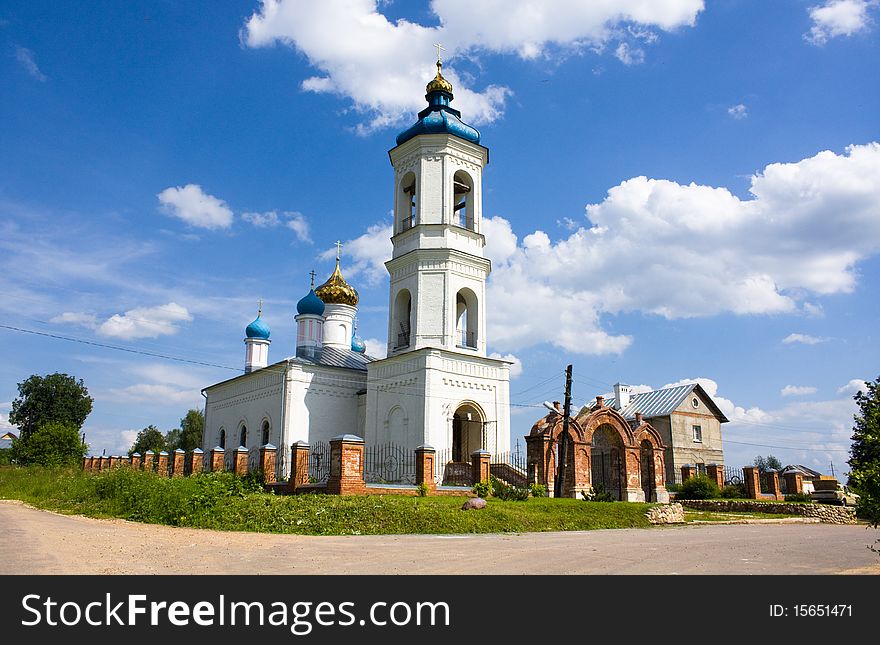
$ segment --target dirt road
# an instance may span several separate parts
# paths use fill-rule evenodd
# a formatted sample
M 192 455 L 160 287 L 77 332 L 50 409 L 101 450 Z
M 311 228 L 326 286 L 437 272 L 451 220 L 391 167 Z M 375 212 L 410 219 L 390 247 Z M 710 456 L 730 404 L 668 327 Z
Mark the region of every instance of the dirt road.
M 187 573 L 220 574 L 557 574 L 880 574 L 880 556 L 866 548 L 880 533 L 862 526 L 789 523 L 733 525 L 711 525 L 573 532 L 442 536 L 420 535 L 322 537 L 212 531 L 140 524 L 119 520 L 99 520 L 40 511 L 14 501 L 0 501 L 0 574 L 183 574 Z

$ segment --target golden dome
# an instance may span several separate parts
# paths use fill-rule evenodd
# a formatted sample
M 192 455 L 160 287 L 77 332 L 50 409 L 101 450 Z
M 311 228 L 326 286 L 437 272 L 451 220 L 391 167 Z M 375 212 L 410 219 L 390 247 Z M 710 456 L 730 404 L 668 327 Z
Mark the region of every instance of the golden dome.
M 357 291 L 347 283 L 341 274 L 339 266 L 339 259 L 337 258 L 335 270 L 327 281 L 315 289 L 315 294 L 326 304 L 344 304 L 352 306 L 357 306 L 359 298 Z
M 437 73 L 434 79 L 427 84 L 426 89 L 426 93 L 430 93 L 434 91 L 444 91 L 451 94 L 453 89 L 451 83 L 442 76 L 441 71 L 442 64 L 439 59 L 436 64 L 437 66 Z

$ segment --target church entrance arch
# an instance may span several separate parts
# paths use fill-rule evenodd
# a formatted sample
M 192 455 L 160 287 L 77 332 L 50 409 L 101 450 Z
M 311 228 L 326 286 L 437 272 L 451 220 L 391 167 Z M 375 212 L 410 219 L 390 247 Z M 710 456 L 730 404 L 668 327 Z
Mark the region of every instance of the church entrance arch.
M 591 464 L 591 480 L 594 491 L 598 491 L 600 487 L 606 492 L 611 494 L 615 500 L 624 500 L 625 478 L 625 458 L 623 441 L 617 429 L 610 425 L 604 424 L 596 429 L 592 437 Z
M 485 418 L 483 412 L 477 404 L 469 402 L 460 404 L 452 417 L 452 462 L 465 462 L 470 460 L 470 456 L 474 451 L 482 449 L 484 445 L 483 431 Z

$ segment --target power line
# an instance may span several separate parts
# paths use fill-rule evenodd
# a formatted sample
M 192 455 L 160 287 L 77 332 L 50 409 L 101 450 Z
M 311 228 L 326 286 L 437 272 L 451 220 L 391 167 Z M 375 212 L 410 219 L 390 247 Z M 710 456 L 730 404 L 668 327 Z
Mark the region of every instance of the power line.
M 734 441 L 735 440 L 724 439 L 723 443 L 731 443 L 735 444 L 769 448 L 773 448 L 787 450 L 799 450 L 817 452 L 838 452 L 849 453 L 849 449 L 836 449 L 830 448 L 824 449 L 808 448 L 788 446 L 781 446 L 753 443 Z

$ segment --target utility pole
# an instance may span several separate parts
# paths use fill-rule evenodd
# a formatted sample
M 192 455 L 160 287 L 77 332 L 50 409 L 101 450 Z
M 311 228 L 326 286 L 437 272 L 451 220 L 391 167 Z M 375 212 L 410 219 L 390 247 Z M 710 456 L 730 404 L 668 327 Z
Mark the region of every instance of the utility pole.
M 831 474 L 833 478 L 835 476 L 833 464 L 833 460 L 831 463 L 830 461 L 831 470 Z
M 571 400 L 572 366 L 570 363 L 566 369 L 565 392 L 563 412 L 563 426 L 558 448 L 558 460 L 557 475 L 554 488 L 554 497 L 558 498 L 562 496 L 566 471 L 568 440 L 568 433 L 570 414 Z

